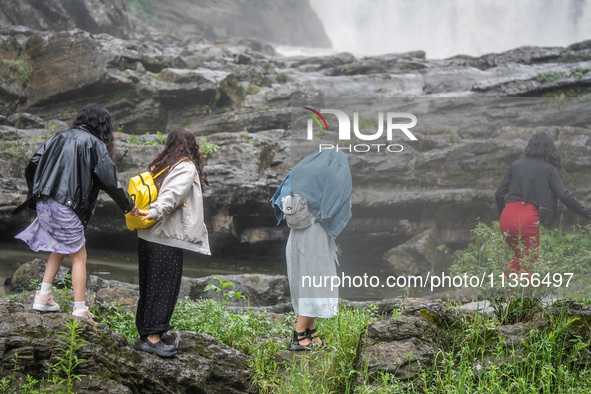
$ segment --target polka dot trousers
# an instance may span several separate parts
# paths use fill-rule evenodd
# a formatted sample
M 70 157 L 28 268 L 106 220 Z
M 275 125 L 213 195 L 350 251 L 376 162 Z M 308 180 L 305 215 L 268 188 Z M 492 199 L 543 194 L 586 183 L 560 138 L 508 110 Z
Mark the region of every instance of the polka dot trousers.
M 157 334 L 161 335 L 171 329 L 170 322 L 177 300 L 181 283 L 183 263 L 183 253 L 181 249 L 147 241 L 140 238 L 138 250 L 139 270 L 139 285 L 140 293 L 136 316 L 136 325 L 141 339 L 145 340 L 149 334 Z

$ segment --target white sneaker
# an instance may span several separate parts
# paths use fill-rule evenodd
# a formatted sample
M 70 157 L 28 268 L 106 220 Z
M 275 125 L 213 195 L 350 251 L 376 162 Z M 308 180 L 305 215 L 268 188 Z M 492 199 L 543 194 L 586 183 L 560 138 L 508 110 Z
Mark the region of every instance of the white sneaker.
M 60 310 L 60 308 L 58 304 L 54 302 L 51 291 L 45 293 L 41 293 L 38 291 L 36 291 L 34 301 L 32 308 L 34 310 L 46 312 L 56 312 Z
M 74 309 L 72 313 L 73 316 L 78 317 L 94 320 L 94 316 L 89 310 L 88 306 L 86 306 L 85 309 L 81 310 L 77 310 L 75 306 Z

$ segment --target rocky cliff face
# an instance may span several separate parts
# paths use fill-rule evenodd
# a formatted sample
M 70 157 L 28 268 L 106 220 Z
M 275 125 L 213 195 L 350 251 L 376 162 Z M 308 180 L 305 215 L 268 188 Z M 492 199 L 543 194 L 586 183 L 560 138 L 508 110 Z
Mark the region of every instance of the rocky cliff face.
M 331 44 L 318 17 L 306 0 L 275 2 L 263 0 L 250 1 L 176 0 L 118 0 L 114 1 L 98 0 L 84 0 L 80 1 L 60 0 L 48 2 L 33 0 L 7 0 L 0 3 L 0 26 L 21 25 L 35 30 L 56 32 L 76 28 L 95 34 L 102 33 L 125 39 L 133 38 L 164 43 L 176 42 L 180 43 L 191 37 L 200 37 L 210 40 L 225 39 L 235 37 L 250 37 L 263 39 L 276 44 L 315 47 L 330 47 Z
M 493 193 L 509 164 L 520 156 L 533 131 L 546 131 L 555 139 L 568 174 L 567 187 L 589 207 L 591 115 L 588 110 L 591 79 L 591 40 L 565 48 L 526 47 L 476 58 L 461 56 L 440 60 L 426 60 L 422 51 L 361 58 L 346 53 L 325 57 L 285 58 L 274 55 L 273 48 L 258 40 L 231 39 L 213 43 L 201 38 L 167 44 L 114 37 L 77 30 L 49 32 L 9 26 L 0 32 L 0 132 L 2 136 L 1 189 L 2 241 L 8 241 L 29 222 L 31 216 L 10 217 L 9 211 L 25 197 L 24 168 L 31 154 L 51 134 L 63 130 L 84 104 L 96 101 L 109 107 L 119 128 L 117 136 L 117 164 L 122 182 L 145 168 L 161 148 L 155 135 L 181 125 L 212 139 L 221 148 L 208 158 L 207 169 L 213 187 L 205 193 L 206 218 L 211 234 L 214 253 L 269 253 L 281 257 L 286 235 L 285 227 L 277 227 L 268 201 L 295 160 L 296 135 L 305 129 L 289 126 L 300 103 L 312 102 L 323 105 L 336 97 L 412 97 L 414 104 L 405 103 L 425 121 L 414 129 L 418 140 L 404 142 L 404 152 L 386 155 L 347 153 L 354 176 L 353 219 L 337 241 L 343 248 L 342 269 L 365 270 L 358 262 L 369 252 L 371 263 L 386 269 L 382 254 L 430 228 L 437 228 L 441 242 L 455 249 L 469 241 L 475 218 L 498 218 Z M 123 228 L 123 219 L 112 202 L 104 199 L 89 226 L 89 243 L 126 246 L 135 235 Z M 328 132 L 318 138 L 327 142 L 336 138 Z M 531 99 L 546 94 L 546 100 Z M 373 129 L 374 123 L 360 128 Z

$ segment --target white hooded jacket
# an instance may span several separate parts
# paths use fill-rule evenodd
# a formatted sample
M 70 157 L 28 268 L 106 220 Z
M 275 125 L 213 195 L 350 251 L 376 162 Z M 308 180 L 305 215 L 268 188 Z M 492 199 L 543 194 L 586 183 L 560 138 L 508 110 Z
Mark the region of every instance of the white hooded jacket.
M 159 220 L 156 224 L 146 229 L 138 229 L 138 237 L 148 241 L 197 252 L 202 254 L 211 255 L 208 238 L 208 232 L 204 222 L 202 191 L 198 172 L 194 164 L 188 161 L 182 161 L 173 167 L 162 183 L 158 191 L 157 200 L 151 204 L 148 209 L 153 215 L 153 220 Z

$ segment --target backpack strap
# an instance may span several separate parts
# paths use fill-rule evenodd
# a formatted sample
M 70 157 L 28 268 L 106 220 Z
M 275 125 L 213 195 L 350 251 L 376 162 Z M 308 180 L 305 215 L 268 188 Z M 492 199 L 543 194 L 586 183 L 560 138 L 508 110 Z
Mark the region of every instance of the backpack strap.
M 160 175 L 167 170 L 170 166 L 168 166 L 165 168 L 157 174 L 152 177 L 154 179 Z
M 154 179 L 160 175 L 167 170 L 171 166 L 167 166 L 161 171 L 157 174 L 152 177 Z M 184 161 L 187 161 L 192 163 L 192 161 L 185 158 L 183 158 L 173 165 L 174 166 L 175 166 L 179 164 Z

